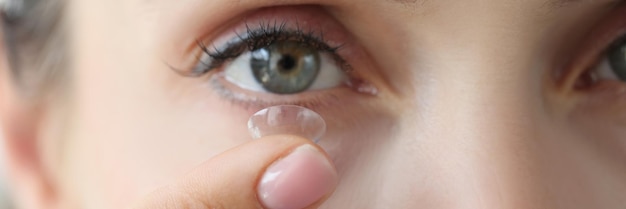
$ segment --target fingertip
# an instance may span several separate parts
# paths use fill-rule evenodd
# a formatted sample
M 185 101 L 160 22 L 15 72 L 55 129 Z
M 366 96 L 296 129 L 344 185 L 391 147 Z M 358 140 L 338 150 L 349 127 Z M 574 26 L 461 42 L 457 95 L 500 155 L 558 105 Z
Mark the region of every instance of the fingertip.
M 266 208 L 275 209 L 285 209 L 304 208 L 320 201 L 319 200 L 333 192 L 337 184 L 338 178 L 336 169 L 323 152 L 316 146 L 310 144 L 306 144 L 298 147 L 286 156 L 276 161 L 266 169 L 259 182 L 257 190 L 259 200 Z

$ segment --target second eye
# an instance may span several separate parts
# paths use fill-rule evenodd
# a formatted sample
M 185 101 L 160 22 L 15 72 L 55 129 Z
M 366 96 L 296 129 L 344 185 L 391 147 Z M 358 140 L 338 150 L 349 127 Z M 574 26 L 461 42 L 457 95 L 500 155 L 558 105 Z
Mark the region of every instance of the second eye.
M 626 36 L 619 39 L 608 48 L 603 56 L 599 65 L 595 67 L 595 70 L 597 75 L 597 79 L 604 79 L 615 80 L 626 81 Z
M 226 80 L 242 88 L 253 91 L 274 93 L 277 94 L 294 94 L 310 90 L 318 90 L 336 87 L 347 82 L 347 76 L 331 55 L 327 52 L 321 52 L 304 44 L 293 41 L 279 41 L 265 47 L 243 53 L 229 64 L 225 65 L 223 72 Z

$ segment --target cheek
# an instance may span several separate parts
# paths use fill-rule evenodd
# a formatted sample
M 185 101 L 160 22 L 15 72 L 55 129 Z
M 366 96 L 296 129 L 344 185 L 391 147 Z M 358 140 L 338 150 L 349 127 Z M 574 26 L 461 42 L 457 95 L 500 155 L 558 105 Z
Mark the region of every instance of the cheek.
M 548 184 L 555 185 L 556 194 L 569 194 L 571 198 L 583 200 L 598 200 L 597 205 L 607 206 L 617 200 L 623 199 L 623 195 L 626 188 L 626 163 L 626 99 L 618 86 L 608 85 L 602 86 L 580 95 L 578 103 L 565 119 L 565 126 L 556 125 L 552 122 L 545 123 L 542 128 L 550 140 L 544 140 L 542 148 L 542 170 L 553 180 Z
M 387 150 L 387 147 L 395 140 L 394 133 L 398 125 L 397 117 L 383 108 L 373 107 L 356 106 L 348 111 L 339 111 L 331 113 L 322 111 L 321 115 L 327 115 L 325 117 L 328 127 L 327 132 L 319 143 L 325 150 L 332 159 L 343 182 L 356 180 L 365 173 L 374 173 L 371 169 L 376 169 L 382 155 Z
M 601 148 L 603 150 L 602 155 L 618 161 L 617 163 L 623 165 L 618 167 L 626 167 L 623 163 L 626 159 L 626 88 L 621 84 L 614 83 L 598 87 L 588 94 L 581 98 L 582 101 L 571 116 L 572 123 L 577 125 L 578 134 L 589 139 L 589 143 L 593 143 L 593 147 Z
M 63 149 L 67 150 L 66 183 L 72 186 L 71 192 L 85 204 L 106 208 L 122 208 L 157 188 L 176 180 L 190 170 L 213 156 L 250 139 L 246 125 L 248 113 L 239 109 L 227 102 L 223 102 L 217 95 L 207 94 L 208 90 L 201 86 L 184 87 L 185 91 L 170 86 L 166 89 L 162 84 L 150 79 L 134 79 L 118 79 L 116 84 L 92 82 L 88 91 L 79 93 L 74 121 L 71 135 Z

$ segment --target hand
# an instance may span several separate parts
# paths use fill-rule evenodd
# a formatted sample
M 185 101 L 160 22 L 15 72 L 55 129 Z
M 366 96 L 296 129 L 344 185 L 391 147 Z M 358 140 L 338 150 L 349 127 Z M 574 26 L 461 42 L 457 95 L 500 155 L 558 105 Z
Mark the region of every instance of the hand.
M 227 151 L 211 159 L 174 184 L 160 189 L 151 194 L 140 202 L 134 209 L 196 208 L 200 209 L 231 208 L 255 208 L 288 209 L 315 208 L 321 204 L 334 190 L 337 183 L 337 172 L 324 151 L 309 140 L 294 136 L 281 135 L 267 137 L 252 141 Z

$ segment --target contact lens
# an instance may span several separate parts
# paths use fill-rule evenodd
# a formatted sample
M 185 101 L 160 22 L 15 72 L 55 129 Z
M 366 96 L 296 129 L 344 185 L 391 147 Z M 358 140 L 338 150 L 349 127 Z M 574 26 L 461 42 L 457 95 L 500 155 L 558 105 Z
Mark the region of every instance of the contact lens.
M 309 109 L 300 106 L 292 105 L 280 105 L 266 108 L 259 111 L 252 115 L 248 121 L 248 129 L 253 138 L 256 139 L 266 136 L 272 135 L 285 134 L 295 135 L 310 139 L 317 143 L 326 132 L 326 125 L 324 119 L 317 113 Z

